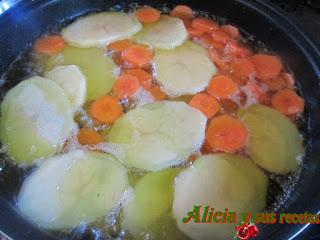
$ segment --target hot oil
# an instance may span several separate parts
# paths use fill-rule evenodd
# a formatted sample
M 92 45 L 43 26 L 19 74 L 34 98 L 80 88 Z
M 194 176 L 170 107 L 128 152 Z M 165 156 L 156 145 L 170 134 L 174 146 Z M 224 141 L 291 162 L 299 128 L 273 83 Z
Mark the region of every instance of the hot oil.
M 26 78 L 41 74 L 43 73 L 43 65 L 41 64 L 42 60 L 41 57 L 37 56 L 30 51 L 26 51 L 26 52 L 17 57 L 5 73 L 1 76 L 0 85 L 0 101 L 2 101 L 5 94 L 8 90 Z M 32 171 L 32 167 L 19 167 L 12 161 L 10 159 L 6 153 L 6 149 L 3 147 L 0 141 L 1 152 L 0 150 L 0 194 L 11 201 L 15 202 L 15 198 L 19 191 L 25 177 Z
M 121 224 L 122 218 L 121 207 L 132 198 L 132 187 L 124 196 L 124 197 L 115 209 L 104 217 L 90 224 L 83 224 L 69 231 L 53 231 L 53 233 L 61 239 L 86 240 L 119 239 L 125 239 L 130 240 L 135 238 L 127 233 Z M 1 101 L 6 92 L 22 80 L 35 75 L 43 76 L 47 59 L 34 54 L 29 49 L 17 58 L 11 65 L 8 70 L 2 77 L 0 83 L 0 95 Z M 296 172 L 281 176 L 267 173 L 269 180 L 269 185 L 266 211 L 279 211 L 288 201 L 296 185 L 299 180 L 302 169 L 302 161 L 299 168 Z M 5 152 L 5 148 L 0 151 L 0 188 L 1 194 L 10 201 L 14 202 L 23 181 L 25 177 L 29 175 L 32 170 L 30 167 L 19 167 L 11 161 Z M 104 135 L 106 135 L 111 126 L 96 125 L 90 118 L 87 113 L 89 102 L 84 106 L 84 110 L 76 114 L 75 119 L 78 122 L 79 126 L 92 127 Z M 168 219 L 163 219 L 156 225 L 163 224 L 164 228 L 162 229 L 163 239 L 170 239 L 178 234 L 178 239 L 189 239 L 176 229 L 172 216 Z M 245 37 L 243 40 L 253 48 L 251 49 L 267 51 L 265 45 L 255 39 L 255 37 L 245 32 L 241 32 Z M 121 154 L 121 146 L 113 146 L 109 144 L 104 144 L 97 146 L 90 146 L 109 153 L 114 155 Z M 129 183 L 133 188 L 137 183 L 147 172 L 142 171 L 133 170 L 129 172 Z M 128 6 L 124 4 L 111 7 L 110 10 L 117 11 L 132 11 L 140 6 L 134 3 Z M 218 18 L 205 12 L 198 11 L 196 15 L 208 17 L 222 23 L 227 23 L 226 19 Z M 201 155 L 201 151 L 196 151 L 186 162 L 182 167 L 189 167 L 193 162 L 196 157 Z M 82 147 L 77 142 L 74 134 L 70 139 L 72 147 L 64 150 L 67 151 Z M 307 133 L 305 127 L 307 122 L 303 119 L 299 119 L 298 125 L 302 132 Z M 151 100 L 144 93 L 140 93 L 140 103 L 144 104 Z M 176 97 L 168 100 L 190 101 L 191 96 Z M 123 103 L 127 111 L 128 110 L 137 106 L 131 102 Z M 169 8 L 165 5 L 155 6 L 165 13 L 169 13 Z M 141 239 L 150 239 L 150 233 L 141 233 Z M 55 31 L 68 23 L 67 21 L 52 28 Z M 170 223 L 174 228 L 167 228 L 165 223 Z M 232 107 L 228 111 L 234 111 Z M 165 235 L 167 233 L 173 235 Z

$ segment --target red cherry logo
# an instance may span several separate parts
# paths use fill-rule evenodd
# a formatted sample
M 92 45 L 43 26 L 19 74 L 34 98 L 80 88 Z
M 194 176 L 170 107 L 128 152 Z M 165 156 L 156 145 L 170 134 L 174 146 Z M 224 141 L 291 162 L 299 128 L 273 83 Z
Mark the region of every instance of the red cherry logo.
M 247 226 L 241 226 L 238 230 L 237 237 L 242 240 L 247 240 L 249 237 L 249 230 Z
M 249 240 L 253 237 L 257 237 L 259 233 L 258 227 L 253 224 L 250 223 L 249 225 L 246 223 L 245 223 L 241 225 L 236 227 L 237 235 L 238 239 L 243 240 Z
M 259 231 L 256 225 L 253 225 L 249 226 L 249 235 L 252 237 L 257 237 L 259 233 Z

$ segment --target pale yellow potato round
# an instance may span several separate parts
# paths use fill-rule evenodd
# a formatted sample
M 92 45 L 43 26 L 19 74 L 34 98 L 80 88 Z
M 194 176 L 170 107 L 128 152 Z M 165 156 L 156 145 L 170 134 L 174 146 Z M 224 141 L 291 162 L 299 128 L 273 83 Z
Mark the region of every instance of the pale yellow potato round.
M 191 219 L 188 223 L 184 223 L 182 219 L 188 220 L 188 213 L 194 211 L 194 206 L 202 206 L 200 214 L 200 219 L 202 219 L 205 206 L 213 207 L 215 212 L 224 212 L 226 208 L 231 212 L 235 212 L 237 216 L 236 220 L 239 225 L 241 218 L 241 214 L 245 212 L 250 212 L 252 213 L 263 210 L 266 205 L 268 182 L 267 176 L 249 159 L 240 155 L 226 154 L 209 154 L 196 159 L 193 165 L 179 174 L 176 179 L 175 184 L 174 197 L 172 210 L 178 226 L 181 231 L 194 240 L 212 240 L 210 239 L 220 240 L 233 239 L 235 232 L 235 227 L 238 224 L 199 223 L 195 223 L 195 218 Z
M 142 26 L 134 14 L 125 13 L 119 12 L 101 12 L 78 18 L 72 23 L 66 27 L 62 31 L 62 36 L 69 44 L 74 46 L 87 48 L 88 47 L 105 47 L 109 43 L 119 40 L 129 38 L 141 30 Z

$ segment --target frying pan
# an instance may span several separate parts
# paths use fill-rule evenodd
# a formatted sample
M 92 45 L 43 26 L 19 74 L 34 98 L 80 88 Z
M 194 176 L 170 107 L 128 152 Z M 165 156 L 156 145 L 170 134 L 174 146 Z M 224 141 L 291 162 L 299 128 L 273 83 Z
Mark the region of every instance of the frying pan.
M 296 24 L 289 19 L 278 9 L 262 0 L 179 0 L 152 0 L 147 1 L 137 0 L 138 4 L 147 4 L 155 6 L 166 6 L 171 7 L 178 4 L 186 4 L 195 9 L 207 11 L 215 15 L 225 17 L 228 21 L 240 27 L 245 32 L 253 34 L 256 38 L 264 43 L 283 58 L 288 68 L 293 70 L 297 79 L 300 92 L 306 102 L 305 120 L 301 127 L 305 138 L 306 154 L 303 166 L 299 175 L 298 180 L 289 196 L 279 203 L 279 212 L 302 213 L 318 213 L 320 209 L 320 90 L 319 82 L 320 76 L 320 53 L 317 47 Z M 112 7 L 116 9 L 125 9 L 132 1 L 122 0 L 34 0 L 30 1 L 18 1 L 9 9 L 0 15 L 0 75 L 7 69 L 10 63 L 38 37 L 45 32 L 55 30 L 60 23 L 65 23 L 76 17 L 90 12 L 105 11 Z M 0 175 L 0 230 L 15 240 L 47 240 L 56 239 L 53 235 L 38 229 L 20 216 L 12 205 L 13 196 L 19 188 L 21 181 L 17 176 L 21 176 L 21 170 L 3 163 L 2 159 L 6 156 L 2 154 L 0 158 L 0 167 L 2 171 Z M 288 225 L 274 224 L 260 226 L 259 239 L 291 239 L 296 236 L 299 240 L 299 233 L 304 229 L 306 225 Z M 16 84 L 18 80 L 10 79 L 0 86 L 0 90 L 2 97 L 4 92 Z

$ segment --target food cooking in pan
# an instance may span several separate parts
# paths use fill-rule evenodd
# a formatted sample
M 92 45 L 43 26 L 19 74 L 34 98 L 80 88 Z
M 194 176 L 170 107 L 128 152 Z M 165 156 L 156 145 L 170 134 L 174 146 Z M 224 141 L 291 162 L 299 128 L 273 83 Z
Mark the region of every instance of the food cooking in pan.
M 105 238 L 116 237 L 124 239 L 232 239 L 235 234 L 235 227 L 240 224 L 240 217 L 230 224 L 198 224 L 195 216 L 191 217 L 196 206 L 211 207 L 211 215 L 206 217 L 207 223 L 212 222 L 214 211 L 225 212 L 220 217 L 226 217 L 226 211 L 238 213 L 264 211 L 269 205 L 270 184 L 276 177 L 298 172 L 302 162 L 304 151 L 302 135 L 298 129 L 304 109 L 304 101 L 297 91 L 294 75 L 286 66 L 285 59 L 269 50 L 251 43 L 237 26 L 193 10 L 189 6 L 179 5 L 169 11 L 143 6 L 128 12 L 99 12 L 80 17 L 62 27 L 61 31 L 45 34 L 35 41 L 24 64 L 31 67 L 21 81 L 7 92 L 1 104 L 0 128 L 2 145 L 12 164 L 25 172 L 14 202 L 21 214 L 39 227 L 60 234 L 64 234 L 85 229 Z M 13 76 L 20 66 L 13 63 L 7 73 Z

